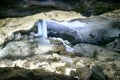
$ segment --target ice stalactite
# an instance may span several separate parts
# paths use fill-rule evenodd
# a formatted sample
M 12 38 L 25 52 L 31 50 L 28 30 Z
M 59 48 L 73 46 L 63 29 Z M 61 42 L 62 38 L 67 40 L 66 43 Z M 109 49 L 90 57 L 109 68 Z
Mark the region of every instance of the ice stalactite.
M 47 25 L 46 20 L 40 20 L 37 27 L 38 27 L 38 35 L 41 35 L 45 38 L 47 38 Z
M 36 33 L 31 34 L 37 37 L 41 37 L 40 36 L 44 38 L 48 38 L 47 33 L 47 24 L 46 20 L 39 20 L 36 24 L 37 29 L 37 33 Z

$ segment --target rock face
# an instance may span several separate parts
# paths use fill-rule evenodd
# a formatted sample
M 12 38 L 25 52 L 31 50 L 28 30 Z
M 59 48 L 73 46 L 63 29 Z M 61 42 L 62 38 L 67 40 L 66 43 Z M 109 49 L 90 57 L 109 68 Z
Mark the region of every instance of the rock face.
M 12 79 L 21 77 L 20 79 L 25 76 L 25 80 L 31 79 L 31 75 L 35 80 L 39 75 L 39 79 L 43 79 L 47 80 L 52 79 L 52 80 L 57 79 L 61 79 L 60 75 L 62 75 L 62 80 L 63 80 L 63 76 L 65 80 L 119 80 L 120 78 L 120 72 L 119 74 L 120 68 L 119 69 L 120 60 L 120 56 L 119 52 L 115 52 L 114 48 L 119 50 L 119 36 L 120 32 L 119 23 L 119 19 L 117 18 L 108 17 L 105 15 L 97 16 L 86 18 L 85 18 L 79 14 L 72 12 L 53 11 L 53 12 L 42 13 L 31 16 L 20 18 L 8 18 L 0 20 L 0 54 L 0 67 L 14 67 L 16 71 L 17 72 L 11 71 L 11 68 L 0 68 L 0 74 L 2 73 L 7 74 L 5 77 L 0 75 L 0 80 L 8 79 Z M 31 35 L 30 30 L 35 31 L 35 22 L 39 19 L 52 19 L 47 21 L 48 33 L 48 37 L 47 39 L 42 37 L 38 37 Z M 46 75 L 53 75 L 51 74 L 56 74 L 60 76 L 58 77 L 50 76 L 46 77 Z M 41 77 L 43 73 L 41 75 L 41 72 L 46 72 L 45 78 Z M 21 68 L 30 69 L 29 71 L 25 69 L 25 73 Z M 8 74 L 9 71 L 14 74 Z M 62 19 L 64 15 L 66 19 Z M 32 71 L 30 73 L 26 73 L 30 71 Z M 56 20 L 52 20 L 53 19 L 57 19 Z M 103 44 L 102 46 L 99 44 Z M 74 45 L 71 44 L 76 44 Z M 27 74 L 27 79 L 26 77 Z M 67 78 L 65 77 L 68 76 Z M 23 75 L 24 72 L 24 76 Z
M 102 17 L 93 17 L 91 18 L 82 19 L 78 19 L 67 21 L 60 21 L 62 22 L 56 21 L 48 21 L 48 28 L 49 36 L 53 36 L 60 37 L 64 39 L 66 39 L 66 38 L 73 44 L 75 44 L 79 42 L 79 43 L 83 42 L 81 43 L 86 43 L 95 44 L 104 45 L 109 42 L 114 40 L 114 38 L 119 36 L 120 32 L 119 27 L 115 28 L 110 24 L 115 21 L 113 20 L 112 20 Z M 59 26 L 59 30 L 58 28 Z
M 118 0 L 113 0 L 109 1 L 103 0 L 91 0 L 87 1 L 81 0 L 73 1 L 75 0 L 64 0 L 66 1 L 61 0 L 57 1 L 55 0 L 49 1 L 43 0 L 37 1 L 39 0 L 5 0 L 7 1 L 1 0 L 0 3 L 1 3 L 0 8 L 1 6 L 0 17 L 16 17 L 14 16 L 18 17 L 25 16 L 33 14 L 44 11 L 44 12 L 47 11 L 56 9 L 63 10 L 70 10 L 79 12 L 86 16 L 97 15 L 102 14 L 109 11 L 117 9 L 119 9 L 120 5 L 119 7 L 119 3 L 120 1 Z
M 35 42 L 27 41 L 28 40 L 21 41 L 17 41 L 9 42 L 4 48 L 0 50 L 0 58 L 9 58 L 13 59 L 22 58 L 30 56 L 37 54 L 43 54 L 44 52 L 44 54 L 52 50 L 52 46 L 48 43 L 44 41 L 46 43 L 42 43 L 42 45 L 39 41 L 39 39 L 35 41 L 34 39 L 32 40 Z
M 101 60 L 105 61 L 103 60 L 111 59 L 115 60 L 117 57 L 120 58 L 120 54 L 114 52 L 101 47 L 88 44 L 78 44 L 74 46 L 74 53 L 79 56 L 82 56 L 89 57 Z
M 106 47 L 107 48 L 119 53 L 120 53 L 120 38 L 118 36 L 118 38 L 114 40 L 114 41 L 107 44 Z M 120 36 L 120 35 L 119 34 L 119 36 Z
M 10 36 L 13 32 L 20 30 L 30 30 L 34 25 L 36 20 L 37 21 L 39 19 L 56 19 L 54 20 L 49 20 L 47 21 L 47 25 L 49 33 L 48 36 L 61 37 L 64 39 L 66 38 L 71 42 L 74 44 L 78 43 L 76 42 L 90 43 L 94 44 L 98 44 L 98 43 L 102 45 L 107 43 L 113 41 L 116 36 L 117 38 L 120 33 L 119 26 L 118 24 L 117 26 L 115 25 L 120 23 L 120 22 L 119 18 L 111 18 L 107 17 L 107 14 L 101 16 L 104 16 L 102 17 L 93 17 L 84 19 L 82 19 L 86 17 L 84 17 L 79 14 L 72 12 L 67 12 L 57 11 L 53 11 L 55 12 L 42 13 L 27 17 L 19 18 L 8 18 L 0 20 L 1 25 L 0 26 L 1 30 L 0 31 L 0 35 L 1 41 L 0 39 L 0 44 L 3 44 L 6 38 Z M 119 9 L 118 12 L 114 13 L 111 14 L 118 15 Z M 64 21 L 61 21 L 63 16 L 65 16 L 64 19 L 65 17 Z M 79 19 L 74 19 L 76 18 L 81 18 Z M 54 21 L 57 20 L 59 21 Z M 58 28 L 59 26 L 59 30 Z M 58 16 L 55 16 L 56 15 Z M 74 17 L 71 17 L 72 16 Z
M 57 11 L 50 11 L 52 12 L 40 13 L 35 15 L 19 18 L 10 18 L 0 19 L 0 45 L 4 43 L 4 40 L 8 37 L 13 33 L 16 31 L 23 30 L 28 30 L 32 28 L 37 20 L 40 19 L 49 19 L 62 20 L 68 20 L 78 18 L 86 18 L 84 16 L 80 15 L 80 14 L 75 12 L 71 12 Z M 63 18 L 64 16 L 64 19 Z

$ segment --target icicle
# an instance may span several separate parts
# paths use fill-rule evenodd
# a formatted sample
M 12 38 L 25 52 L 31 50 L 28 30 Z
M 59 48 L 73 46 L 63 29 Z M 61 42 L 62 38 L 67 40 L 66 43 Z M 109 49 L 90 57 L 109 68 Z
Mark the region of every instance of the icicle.
M 46 20 L 40 20 L 37 27 L 38 27 L 38 35 L 43 37 L 46 38 L 47 38 L 47 25 Z
M 37 33 L 31 32 L 31 34 L 37 37 L 41 37 L 40 36 L 45 38 L 49 37 L 47 35 L 47 21 L 45 20 L 39 20 L 36 25 L 37 25 Z
M 43 25 L 42 27 L 42 21 L 38 21 L 40 22 L 37 24 L 37 30 L 38 30 L 37 34 L 40 36 L 42 36 L 42 29 Z
M 43 22 L 42 27 L 42 33 L 43 37 L 47 38 L 48 37 L 47 34 L 47 24 L 46 20 L 43 20 L 42 24 Z

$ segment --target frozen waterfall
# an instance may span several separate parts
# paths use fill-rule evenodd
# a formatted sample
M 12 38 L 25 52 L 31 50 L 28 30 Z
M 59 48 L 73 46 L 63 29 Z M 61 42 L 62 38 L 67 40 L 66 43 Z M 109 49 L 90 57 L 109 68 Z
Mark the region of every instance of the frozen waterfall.
M 46 38 L 47 38 L 47 25 L 46 20 L 40 20 L 37 27 L 38 27 L 38 35 L 43 37 Z
M 37 29 L 37 33 L 32 32 L 32 36 L 33 35 L 37 37 L 41 37 L 40 36 L 45 38 L 49 37 L 47 35 L 47 24 L 46 20 L 39 20 L 36 24 Z

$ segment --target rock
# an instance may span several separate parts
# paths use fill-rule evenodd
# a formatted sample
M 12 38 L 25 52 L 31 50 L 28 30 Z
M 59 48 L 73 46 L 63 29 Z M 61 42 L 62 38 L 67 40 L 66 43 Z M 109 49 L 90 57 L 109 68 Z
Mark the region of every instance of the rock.
M 53 38 L 49 38 L 51 44 L 58 45 L 63 45 L 63 42 L 61 40 Z
M 65 74 L 70 76 L 74 76 L 72 77 L 76 76 L 76 69 L 68 68 L 65 69 Z
M 92 68 L 93 74 L 91 77 L 91 79 L 100 80 L 107 80 L 106 77 L 102 71 L 100 67 L 99 69 L 99 66 L 96 66 Z
M 50 56 L 50 60 L 55 61 L 59 61 L 60 60 L 60 56 L 56 53 L 52 53 L 51 58 Z
M 34 0 L 30 1 L 28 0 L 18 1 L 20 0 L 14 1 L 15 0 L 11 1 L 7 0 L 8 1 L 1 1 L 1 6 L 0 4 L 1 9 L 0 13 L 2 18 L 3 17 L 20 17 L 27 16 L 33 14 L 35 14 L 39 12 L 52 10 L 56 9 L 63 10 L 76 11 L 81 13 L 86 16 L 97 15 L 102 14 L 104 13 L 115 9 L 119 9 L 119 4 L 118 6 L 119 1 L 118 0 L 112 1 L 114 0 L 110 1 L 100 1 L 96 0 L 90 1 L 72 1 L 74 0 L 66 1 L 55 1 L 55 0 L 48 2 L 50 1 L 41 1 L 43 2 Z M 113 4 L 108 4 L 111 3 Z M 25 10 L 27 11 L 24 11 Z
M 14 36 L 13 39 L 12 39 L 9 41 L 7 42 L 6 40 L 6 43 L 4 43 L 0 51 L 1 55 L 0 53 L 0 58 L 13 58 L 17 59 L 18 58 L 22 58 L 35 55 L 48 54 L 52 54 L 50 53 L 54 52 L 58 54 L 67 55 L 65 54 L 70 55 L 74 55 L 72 51 L 72 49 L 69 45 L 65 44 L 65 42 L 61 39 L 54 38 L 46 39 L 42 37 L 31 37 L 31 35 L 21 35 L 21 38 L 20 36 L 18 40 L 18 37 L 15 37 L 20 35 L 20 33 L 18 34 L 19 35 L 15 34 L 17 36 Z
M 62 39 L 57 38 L 59 39 L 55 38 L 50 38 L 50 43 L 53 44 L 52 49 L 53 52 L 56 52 L 60 53 L 61 52 L 65 52 L 66 50 L 66 48 L 61 40 Z
M 7 44 L 6 45 L 4 48 L 0 49 L 0 58 L 9 58 L 13 59 L 22 58 L 29 57 L 34 55 L 50 53 L 52 50 L 52 46 L 49 42 L 49 40 L 41 38 L 34 38 L 36 39 L 32 39 L 28 40 L 29 39 L 25 40 L 27 39 L 19 41 L 14 41 L 10 42 Z
M 42 13 L 26 17 L 18 18 L 11 18 L 1 19 L 0 22 L 0 54 L 0 67 L 13 67 L 17 68 L 21 67 L 27 69 L 37 69 L 37 70 L 41 69 L 44 71 L 70 76 L 73 80 L 77 79 L 86 80 L 115 80 L 119 79 L 119 70 L 120 70 L 119 66 L 120 54 L 111 50 L 105 48 L 104 45 L 105 45 L 114 41 L 116 42 L 116 38 L 117 39 L 120 32 L 118 25 L 115 27 L 117 21 L 117 25 L 119 23 L 118 19 L 98 16 L 91 17 L 87 18 L 81 17 L 81 15 L 73 12 L 66 12 L 52 11 L 54 12 L 50 12 Z M 48 36 L 52 38 L 50 38 L 46 39 L 42 37 L 35 37 L 31 35 L 30 31 L 36 29 L 35 24 L 35 22 L 39 19 L 52 19 L 52 18 L 56 20 L 46 20 L 47 22 L 48 32 Z M 33 76 L 37 75 L 29 71 L 28 75 Z M 119 48 L 119 44 L 114 47 Z M 103 47 L 98 46 L 103 44 Z M 66 19 L 63 19 L 64 15 Z M 62 39 L 58 37 L 63 37 L 63 39 Z M 112 45 L 108 45 L 105 47 L 110 46 Z M 52 79 L 57 79 L 56 77 Z M 58 38 L 53 38 L 53 37 L 57 37 Z M 61 55 L 61 54 L 65 54 L 66 55 Z M 81 42 L 81 44 L 77 43 Z M 71 43 L 73 44 L 75 45 L 71 45 Z M 92 45 L 95 44 L 97 45 Z M 73 55 L 68 55 L 71 54 Z M 70 79 L 65 79 L 68 80 Z
M 1 50 L 0 51 L 0 56 L 1 54 L 0 58 L 6 58 L 4 57 L 9 58 L 21 57 L 22 58 L 23 57 L 24 59 L 24 57 L 33 55 L 33 51 L 30 49 L 32 49 L 32 45 L 31 45 L 28 43 L 23 42 L 19 41 L 20 42 L 12 42 L 8 43 L 6 47 Z
M 76 75 L 78 78 L 78 80 L 90 80 L 90 78 L 92 74 L 92 70 L 87 67 L 82 67 L 84 68 L 77 68 L 76 71 Z
M 108 61 L 108 62 L 99 62 L 99 61 L 96 61 L 91 64 L 91 68 L 96 71 L 97 74 L 96 75 L 99 75 L 98 78 L 100 78 L 100 74 L 102 79 L 102 76 L 108 80 L 117 80 L 118 79 L 119 80 L 120 79 L 120 77 L 119 77 L 119 69 L 120 69 L 119 67 L 119 60 L 115 60 L 115 61 Z M 101 80 L 101 79 L 98 79 Z M 100 72 L 100 73 L 99 73 Z M 102 80 L 103 80 L 103 79 Z
M 82 44 L 78 44 L 74 46 L 74 52 L 77 56 L 81 56 L 94 58 L 100 60 L 106 60 L 110 58 L 111 60 L 115 60 L 118 56 L 119 59 L 120 55 L 120 54 L 117 53 L 103 48 L 101 47 L 89 44 L 84 44 L 80 43 Z
M 53 46 L 52 49 L 54 52 L 58 52 L 65 51 L 66 50 L 64 45 L 55 45 L 57 46 Z
M 72 43 L 72 44 L 81 43 L 87 43 L 100 45 L 104 45 L 112 41 L 117 37 L 120 32 L 119 27 L 112 27 L 114 26 L 110 24 L 113 22 L 116 22 L 117 20 L 105 18 L 106 17 L 95 16 L 97 17 L 93 17 L 82 19 L 75 19 L 67 21 L 61 21 L 49 20 L 47 21 L 48 27 L 48 36 L 53 37 L 53 36 L 56 37 L 61 37 L 62 39 L 66 39 Z M 58 28 L 59 26 L 59 30 Z
M 114 18 L 114 19 L 118 18 L 119 20 L 120 14 L 119 16 L 120 9 L 116 9 L 118 10 L 114 10 L 107 13 L 105 13 L 102 15 L 101 16 L 110 18 Z
M 48 34 L 50 36 L 54 37 L 58 36 L 63 38 L 64 39 L 68 38 L 67 39 L 74 44 L 78 43 L 76 42 L 81 42 L 95 44 L 104 45 L 114 40 L 115 37 L 119 34 L 120 34 L 120 30 L 118 28 L 114 28 L 112 24 L 111 26 L 112 21 L 114 24 L 117 20 L 117 23 L 119 23 L 119 20 L 117 19 L 109 18 L 102 16 L 96 16 L 88 18 L 86 18 L 77 13 L 73 12 L 54 11 L 52 11 L 50 12 L 42 13 L 41 13 L 34 15 L 21 18 L 9 18 L 1 19 L 0 21 L 1 25 L 0 36 L 1 40 L 0 41 L 0 45 L 2 45 L 4 43 L 5 39 L 11 36 L 12 34 L 13 33 L 17 31 L 22 30 L 28 31 L 35 26 L 35 22 L 39 19 L 56 19 L 54 20 L 47 20 Z M 63 16 L 65 16 L 65 19 L 63 19 Z M 117 15 L 117 13 L 113 14 L 116 15 Z M 58 28 L 59 26 L 59 30 Z M 119 10 L 118 11 L 119 13 Z M 55 16 L 56 15 L 58 16 Z M 78 25 L 75 25 L 76 24 Z
M 7 59 L 1 59 L 0 62 L 0 67 L 15 67 L 13 66 L 21 67 L 27 69 L 40 69 L 44 70 L 48 72 L 51 72 L 59 74 L 66 75 L 73 77 L 75 80 L 75 78 L 83 80 L 86 79 L 84 80 L 90 79 L 95 80 L 93 79 L 98 80 L 104 80 L 104 79 L 106 80 L 106 77 L 110 80 L 110 79 L 113 80 L 119 79 L 119 60 L 116 59 L 115 61 L 108 61 L 110 60 L 102 61 L 96 60 L 92 58 L 86 57 L 74 57 L 76 56 L 72 57 L 67 55 L 60 55 L 56 53 L 52 53 L 54 54 L 49 54 L 43 55 L 45 54 L 36 55 L 22 59 L 13 60 Z
M 116 41 L 108 43 L 106 46 L 106 48 L 114 51 L 120 53 L 120 38 L 119 37 L 116 39 L 114 40 Z M 119 36 L 120 36 L 120 35 L 119 34 Z
M 95 60 L 95 59 L 87 57 L 81 57 L 79 58 L 80 57 L 74 59 L 74 64 L 76 64 L 76 68 L 81 68 L 90 66 Z
M 63 39 L 59 38 L 53 38 L 55 37 L 51 38 L 50 39 L 50 43 L 53 44 L 52 50 L 53 52 L 57 52 L 61 54 L 74 55 L 73 50 L 73 49 L 70 44 L 67 40 L 65 42 Z
M 0 80 L 7 80 L 11 79 L 14 80 L 18 79 L 23 80 L 34 80 L 34 79 L 38 80 L 42 79 L 43 80 L 57 80 L 55 79 L 62 80 L 75 80 L 75 79 L 69 76 L 64 75 L 50 72 L 46 71 L 43 69 L 36 69 L 34 70 L 26 69 L 18 67 L 13 67 L 15 68 L 11 67 L 7 67 L 5 68 L 0 68 L 0 72 L 1 76 L 0 74 Z M 8 74 L 5 76 L 3 75 Z
M 13 34 L 11 33 L 13 33 L 20 30 L 26 30 L 26 31 L 32 28 L 37 20 L 40 19 L 52 19 L 59 20 L 63 20 L 67 19 L 65 20 L 68 20 L 78 18 L 86 18 L 84 17 L 80 14 L 75 12 L 58 11 L 56 10 L 57 11 L 53 11 L 42 13 L 38 13 L 38 14 L 25 17 L 19 18 L 10 18 L 0 19 L 0 29 L 1 27 L 0 32 L 0 45 L 1 45 L 3 44 L 5 39 L 10 36 Z M 65 19 L 62 18 L 64 17 L 62 16 L 64 16 Z

